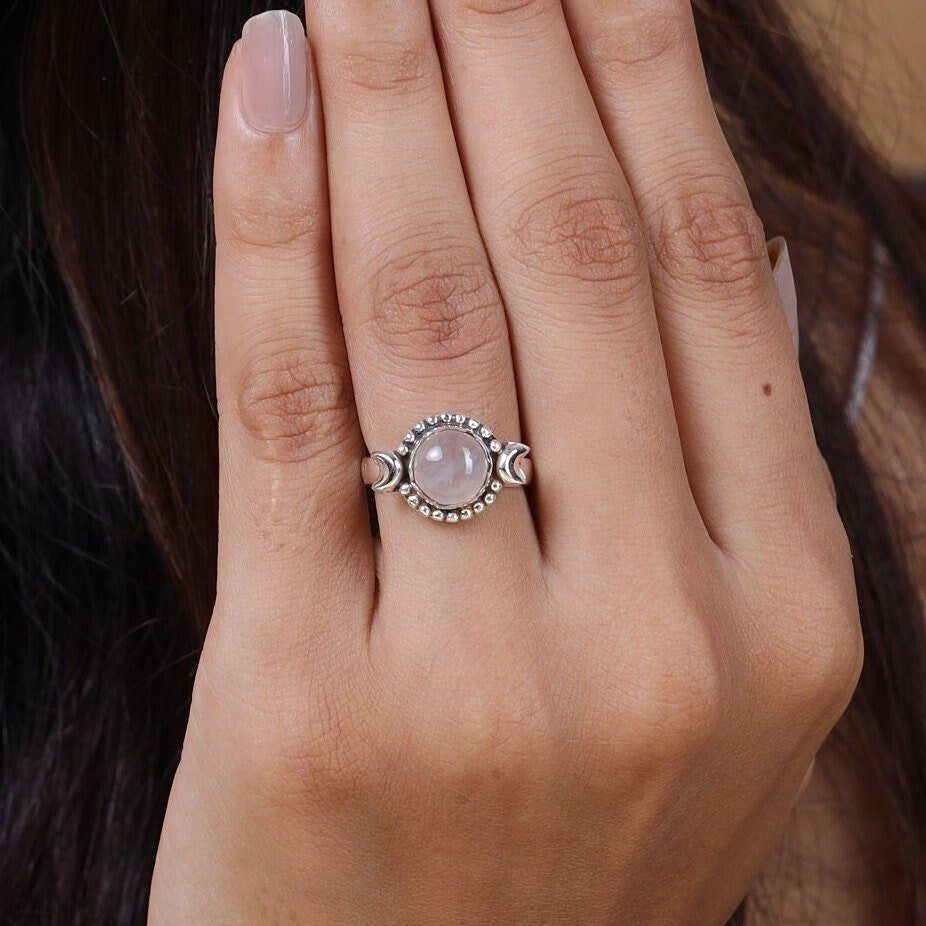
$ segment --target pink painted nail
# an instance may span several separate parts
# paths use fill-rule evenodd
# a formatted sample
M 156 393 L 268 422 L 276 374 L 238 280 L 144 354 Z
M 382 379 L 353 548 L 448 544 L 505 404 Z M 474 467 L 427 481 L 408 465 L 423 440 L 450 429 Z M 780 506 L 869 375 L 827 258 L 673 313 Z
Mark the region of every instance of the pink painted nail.
M 788 246 L 786 240 L 782 237 L 777 237 L 768 242 L 768 251 L 772 266 L 774 279 L 796 351 L 799 347 L 798 309 L 796 288 Z
M 272 10 L 250 18 L 245 24 L 242 33 L 243 84 L 242 91 L 242 104 L 244 116 L 249 124 L 259 131 L 271 133 L 288 132 L 298 128 L 305 119 L 307 98 L 307 46 L 304 29 L 299 18 L 289 11 Z

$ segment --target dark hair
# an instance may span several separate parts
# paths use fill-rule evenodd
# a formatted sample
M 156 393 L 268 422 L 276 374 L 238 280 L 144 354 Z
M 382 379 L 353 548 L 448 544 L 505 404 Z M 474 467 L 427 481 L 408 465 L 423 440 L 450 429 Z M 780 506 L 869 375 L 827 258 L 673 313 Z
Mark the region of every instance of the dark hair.
M 0 920 L 4 923 L 142 923 L 161 819 L 181 744 L 197 655 L 214 599 L 218 464 L 213 374 L 210 171 L 220 76 L 224 59 L 245 18 L 265 6 L 254 2 L 179 3 L 168 0 L 15 0 L 0 20 L 0 75 L 7 92 L 0 96 L 0 616 L 0 834 Z M 814 269 L 813 285 L 802 287 L 802 326 L 845 294 L 845 283 L 873 240 L 881 241 L 920 326 L 926 321 L 926 207 L 861 141 L 791 31 L 777 0 L 694 0 L 700 36 L 717 108 L 768 229 L 789 237 L 802 280 Z M 819 347 L 804 337 L 800 355 L 819 441 L 834 475 L 842 514 L 852 544 L 866 645 L 866 661 L 858 692 L 833 736 L 860 767 L 890 826 L 900 868 L 900 903 L 912 922 L 926 919 L 926 660 L 921 615 L 904 559 Z M 844 247 L 849 220 L 862 231 L 860 248 Z

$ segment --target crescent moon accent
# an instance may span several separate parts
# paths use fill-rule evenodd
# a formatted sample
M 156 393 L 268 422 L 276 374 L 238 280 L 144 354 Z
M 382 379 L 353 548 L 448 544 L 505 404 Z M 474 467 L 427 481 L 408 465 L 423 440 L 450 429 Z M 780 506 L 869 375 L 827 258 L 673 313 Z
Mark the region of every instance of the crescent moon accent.
M 380 492 L 389 492 L 394 491 L 402 479 L 403 471 L 403 464 L 396 454 L 378 451 L 371 454 L 368 459 L 371 464 L 376 464 L 379 475 L 369 472 L 369 480 L 373 491 Z M 372 470 L 372 465 L 367 469 Z
M 530 461 L 523 459 L 530 450 L 529 446 L 518 442 L 506 442 L 497 456 L 496 469 L 499 477 L 503 483 L 509 486 L 523 486 L 527 484 L 530 478 Z

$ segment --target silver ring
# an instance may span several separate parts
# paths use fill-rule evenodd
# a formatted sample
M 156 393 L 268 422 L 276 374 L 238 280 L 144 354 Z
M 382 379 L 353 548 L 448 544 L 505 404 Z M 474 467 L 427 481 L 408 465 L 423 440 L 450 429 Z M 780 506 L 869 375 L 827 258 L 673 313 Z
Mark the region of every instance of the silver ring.
M 529 445 L 499 439 L 480 421 L 467 415 L 446 412 L 425 418 L 414 424 L 395 451 L 375 451 L 361 461 L 363 482 L 379 493 L 397 492 L 404 497 L 408 505 L 421 515 L 440 522 L 455 523 L 469 520 L 492 504 L 503 487 L 523 487 L 531 481 L 532 461 L 525 458 L 530 451 Z

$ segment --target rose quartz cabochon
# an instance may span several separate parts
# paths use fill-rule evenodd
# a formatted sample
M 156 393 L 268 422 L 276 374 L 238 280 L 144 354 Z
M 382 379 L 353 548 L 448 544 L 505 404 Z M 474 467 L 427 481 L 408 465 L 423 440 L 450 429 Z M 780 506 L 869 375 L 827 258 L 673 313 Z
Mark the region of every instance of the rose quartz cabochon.
M 488 480 L 490 464 L 484 445 L 473 434 L 453 428 L 438 429 L 425 437 L 416 448 L 411 461 L 411 475 L 420 490 L 439 506 L 448 508 L 468 505 L 478 497 Z

